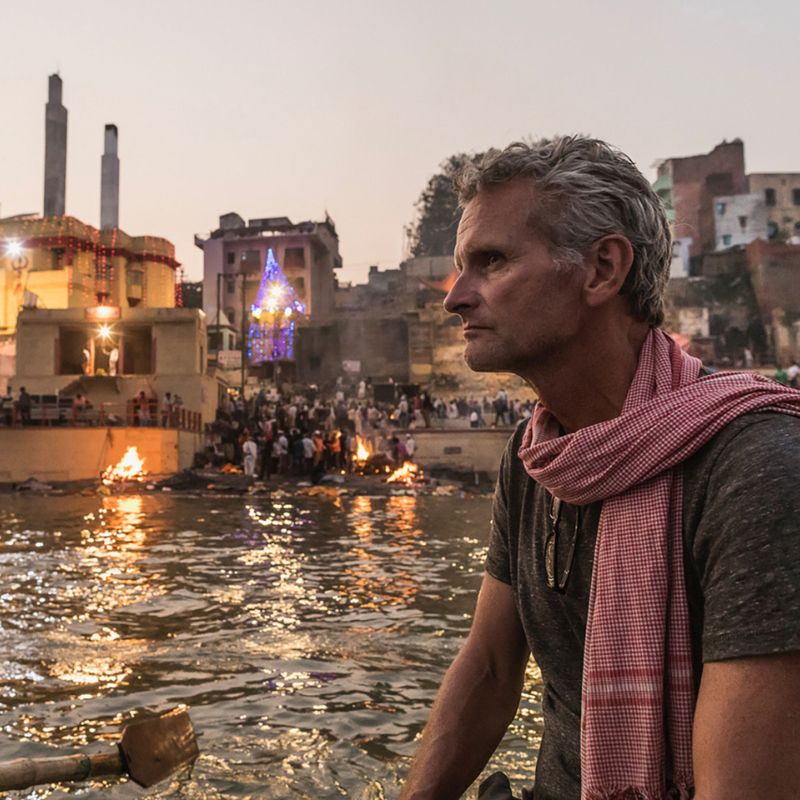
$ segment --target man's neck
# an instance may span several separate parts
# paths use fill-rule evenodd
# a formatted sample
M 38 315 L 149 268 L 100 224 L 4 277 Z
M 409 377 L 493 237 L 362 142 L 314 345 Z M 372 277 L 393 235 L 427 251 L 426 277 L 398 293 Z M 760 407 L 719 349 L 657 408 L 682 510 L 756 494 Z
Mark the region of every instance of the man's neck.
M 537 393 L 540 402 L 550 410 L 567 433 L 616 417 L 620 414 L 638 365 L 639 353 L 649 331 L 649 326 L 643 323 L 631 323 L 628 327 L 614 329 L 588 337 L 581 343 L 575 343 L 572 354 L 558 363 L 524 377 Z

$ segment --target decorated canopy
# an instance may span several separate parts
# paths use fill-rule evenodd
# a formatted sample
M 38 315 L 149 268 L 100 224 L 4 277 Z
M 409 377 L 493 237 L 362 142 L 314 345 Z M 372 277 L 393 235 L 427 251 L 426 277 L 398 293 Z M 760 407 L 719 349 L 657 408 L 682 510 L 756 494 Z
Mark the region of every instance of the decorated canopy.
M 251 364 L 291 360 L 294 356 L 294 341 L 297 319 L 305 313 L 305 306 L 299 299 L 274 256 L 272 249 L 269 249 L 265 266 L 255 304 L 251 306 L 250 312 L 251 322 L 248 335 L 248 356 Z

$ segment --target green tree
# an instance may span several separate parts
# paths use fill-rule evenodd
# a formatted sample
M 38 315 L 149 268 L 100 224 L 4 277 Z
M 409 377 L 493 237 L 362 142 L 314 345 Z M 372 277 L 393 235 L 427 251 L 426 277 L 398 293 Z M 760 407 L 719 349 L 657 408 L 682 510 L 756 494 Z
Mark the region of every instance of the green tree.
M 467 162 L 479 159 L 482 154 L 470 155 L 462 153 L 450 157 L 440 164 L 439 171 L 431 177 L 416 203 L 417 217 L 411 228 L 411 249 L 414 256 L 438 256 L 451 255 L 454 249 L 457 229 L 461 216 L 461 210 L 458 206 L 456 194 L 453 185 L 453 177 Z

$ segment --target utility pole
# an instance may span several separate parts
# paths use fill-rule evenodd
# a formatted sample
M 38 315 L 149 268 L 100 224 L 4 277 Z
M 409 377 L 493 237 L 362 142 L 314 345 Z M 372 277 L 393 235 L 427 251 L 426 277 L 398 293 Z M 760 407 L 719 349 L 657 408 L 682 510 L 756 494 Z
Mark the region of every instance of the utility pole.
M 244 402 L 246 363 L 247 343 L 246 339 L 247 335 L 246 322 L 247 318 L 246 309 L 246 296 L 245 292 L 246 286 L 246 275 L 244 271 L 240 269 L 241 283 L 241 397 Z
M 221 348 L 222 340 L 220 326 L 220 302 L 222 271 L 217 273 L 216 280 L 216 352 L 217 364 L 219 361 L 219 352 Z

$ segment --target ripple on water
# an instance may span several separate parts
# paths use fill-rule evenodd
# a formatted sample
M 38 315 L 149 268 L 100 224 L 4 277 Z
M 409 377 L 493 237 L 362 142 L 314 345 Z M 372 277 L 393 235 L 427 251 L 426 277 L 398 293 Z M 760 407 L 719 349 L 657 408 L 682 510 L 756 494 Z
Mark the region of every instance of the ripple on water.
M 366 800 L 395 797 L 442 675 L 466 635 L 482 570 L 490 502 L 483 498 L 467 504 L 455 498 L 355 497 L 281 499 L 111 495 L 104 497 L 1 497 L 0 507 L 0 644 L 6 656 L 0 664 L 0 757 L 51 755 L 55 749 L 114 743 L 120 726 L 140 712 L 187 703 L 200 738 L 201 756 L 192 772 L 147 791 L 147 796 L 169 798 L 356 798 Z M 530 783 L 541 730 L 540 678 L 531 665 L 526 696 L 495 760 L 517 781 Z M 75 787 L 43 787 L 17 796 L 37 799 L 72 793 L 91 798 L 142 796 L 132 784 L 107 782 Z

